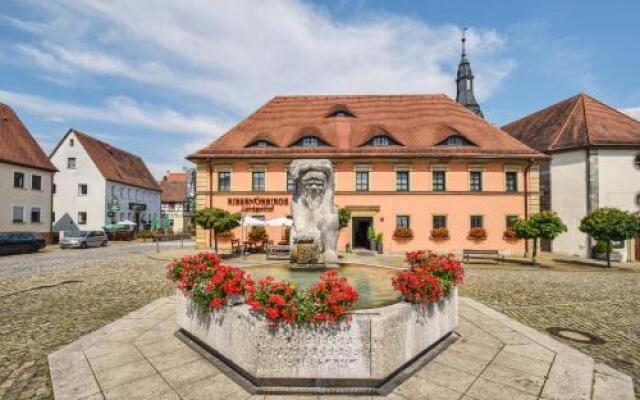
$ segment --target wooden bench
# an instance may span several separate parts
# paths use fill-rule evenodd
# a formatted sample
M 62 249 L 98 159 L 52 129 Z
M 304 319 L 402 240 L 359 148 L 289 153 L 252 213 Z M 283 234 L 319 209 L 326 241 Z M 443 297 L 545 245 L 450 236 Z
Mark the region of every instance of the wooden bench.
M 485 250 L 467 249 L 463 249 L 463 261 L 468 263 L 471 259 L 490 260 L 494 260 L 498 262 L 504 261 L 504 256 L 497 250 Z
M 269 245 L 266 249 L 266 259 L 290 259 L 290 245 Z

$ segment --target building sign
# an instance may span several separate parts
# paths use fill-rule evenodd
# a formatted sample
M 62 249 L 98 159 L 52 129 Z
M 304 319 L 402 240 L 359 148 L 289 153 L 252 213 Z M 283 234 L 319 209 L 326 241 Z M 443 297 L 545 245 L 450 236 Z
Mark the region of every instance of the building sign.
M 286 197 L 231 197 L 227 199 L 227 206 L 240 206 L 242 212 L 273 212 L 275 206 L 289 206 L 289 199 Z
M 130 210 L 143 211 L 147 209 L 147 208 L 146 204 L 140 203 L 129 203 L 129 208 Z

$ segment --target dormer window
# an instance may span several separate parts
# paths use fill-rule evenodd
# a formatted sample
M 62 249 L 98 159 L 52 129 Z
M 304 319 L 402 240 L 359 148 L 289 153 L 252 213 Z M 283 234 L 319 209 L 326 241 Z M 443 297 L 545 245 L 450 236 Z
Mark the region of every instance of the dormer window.
M 376 146 L 388 146 L 399 145 L 399 143 L 387 135 L 382 134 L 373 137 L 369 141 L 365 143 L 365 145 Z
M 325 146 L 328 144 L 315 136 L 305 136 L 295 143 L 294 142 L 293 146 L 306 147 L 310 147 Z
M 326 116 L 327 118 L 342 117 L 348 117 L 353 118 L 357 117 L 344 105 L 340 104 L 339 105 L 335 105 L 329 112 Z
M 472 143 L 461 135 L 452 135 L 443 141 L 437 144 L 437 146 L 474 146 L 476 145 Z
M 252 143 L 248 146 L 246 147 L 275 147 L 275 145 L 267 140 L 261 139 Z

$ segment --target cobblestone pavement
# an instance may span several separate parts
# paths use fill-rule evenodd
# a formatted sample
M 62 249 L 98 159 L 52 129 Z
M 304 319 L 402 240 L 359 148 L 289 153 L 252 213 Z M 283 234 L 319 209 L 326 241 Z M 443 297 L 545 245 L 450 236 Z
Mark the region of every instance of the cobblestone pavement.
M 142 254 L 155 250 L 155 243 L 123 242 L 114 242 L 105 247 L 82 249 L 71 249 L 63 250 L 55 246 L 49 246 L 45 249 L 36 253 L 0 256 L 0 280 L 42 274 L 59 268 L 80 267 L 92 265 L 92 261 L 123 258 L 133 254 Z M 160 249 L 178 249 L 181 245 L 180 241 L 160 242 Z M 192 245 L 193 241 L 184 241 L 185 247 Z
M 172 293 L 171 288 L 164 279 L 164 260 L 152 260 L 140 254 L 126 254 L 124 247 L 112 246 L 111 252 L 99 249 L 59 252 L 70 256 L 68 263 L 57 258 L 59 253 L 0 257 L 0 270 L 12 268 L 12 278 L 0 274 L 0 399 L 52 398 L 46 356 L 57 348 L 101 327 L 154 300 Z M 500 265 L 473 265 L 466 268 L 467 281 L 460 294 L 475 299 L 525 324 L 542 331 L 548 327 L 557 326 L 577 329 L 593 333 L 606 341 L 603 345 L 586 345 L 560 339 L 564 343 L 574 347 L 613 367 L 634 377 L 637 391 L 640 383 L 640 273 L 634 272 L 565 265 L 554 268 L 538 268 L 504 264 Z M 399 266 L 399 258 L 387 257 L 379 261 Z M 153 250 L 149 243 L 145 249 Z

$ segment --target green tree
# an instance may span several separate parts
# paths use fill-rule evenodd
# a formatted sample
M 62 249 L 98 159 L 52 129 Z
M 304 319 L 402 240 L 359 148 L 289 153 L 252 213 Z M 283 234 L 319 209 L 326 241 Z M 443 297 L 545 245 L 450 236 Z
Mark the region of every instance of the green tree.
M 227 232 L 240 225 L 240 213 L 231 213 L 225 210 L 217 208 L 205 208 L 195 212 L 194 217 L 194 221 L 196 224 L 204 229 L 212 230 L 214 238 L 214 248 L 216 253 L 218 253 L 218 234 Z
M 580 223 L 579 230 L 590 235 L 597 241 L 606 243 L 607 265 L 610 268 L 610 255 L 612 246 L 611 241 L 624 241 L 632 238 L 640 233 L 640 217 L 634 215 L 627 211 L 620 210 L 615 208 L 601 208 L 584 217 Z
M 351 218 L 351 212 L 345 208 L 339 208 L 338 210 L 338 214 L 339 230 L 341 230 L 346 227 L 347 227 Z
M 552 240 L 562 233 L 568 231 L 566 226 L 556 212 L 552 211 L 545 211 L 530 215 L 527 220 L 519 219 L 514 222 L 513 229 L 517 237 L 524 239 L 533 239 L 532 254 L 532 262 L 535 266 L 536 262 L 538 239 Z

